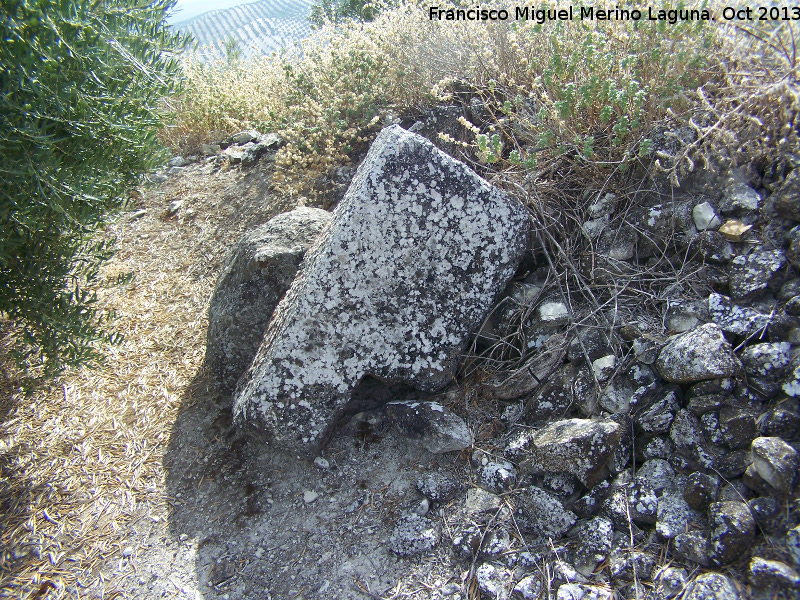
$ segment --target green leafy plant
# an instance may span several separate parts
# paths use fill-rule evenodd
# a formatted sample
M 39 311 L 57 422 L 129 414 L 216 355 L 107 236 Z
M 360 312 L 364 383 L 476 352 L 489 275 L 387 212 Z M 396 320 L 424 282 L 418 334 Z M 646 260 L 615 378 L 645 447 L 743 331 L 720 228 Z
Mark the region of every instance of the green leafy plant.
M 504 159 L 497 148 L 508 145 L 507 164 L 513 169 L 528 171 L 550 165 L 553 171 L 560 170 L 565 160 L 572 165 L 567 170 L 576 170 L 588 178 L 600 180 L 614 172 L 625 172 L 633 156 L 647 157 L 652 149 L 652 141 L 644 141 L 653 126 L 671 110 L 681 114 L 687 107 L 687 95 L 708 79 L 709 49 L 718 45 L 717 30 L 707 22 L 680 22 L 665 30 L 663 23 L 642 20 L 630 22 L 553 22 L 540 25 L 518 25 L 512 28 L 506 43 L 517 55 L 497 78 L 490 78 L 478 89 L 484 109 L 494 117 L 486 124 L 494 129 L 490 139 L 485 127 L 475 130 L 475 149 L 480 161 L 503 168 Z M 620 6 L 633 7 L 631 2 L 620 2 Z
M 89 4 L 60 0 L 8 0 L 2 7 L 0 61 L 0 208 L 0 312 L 21 330 L 13 352 L 23 368 L 41 367 L 44 376 L 54 375 L 65 367 L 86 364 L 99 358 L 96 341 L 115 342 L 118 336 L 106 330 L 108 316 L 97 309 L 95 288 L 102 264 L 111 257 L 114 242 L 95 235 L 109 217 L 125 205 L 131 189 L 138 184 L 140 175 L 159 163 L 157 135 L 164 123 L 163 99 L 177 90 L 181 70 L 176 54 L 187 41 L 169 29 L 164 19 L 175 0 L 156 0 L 150 4 L 126 0 L 98 0 Z
M 320 28 L 326 23 L 341 23 L 347 21 L 372 21 L 377 13 L 377 9 L 375 5 L 368 0 L 315 0 L 311 8 L 309 19 L 313 27 Z
M 242 51 L 236 38 L 230 37 L 224 42 L 225 57 L 228 64 L 230 65 L 239 61 L 242 59 Z

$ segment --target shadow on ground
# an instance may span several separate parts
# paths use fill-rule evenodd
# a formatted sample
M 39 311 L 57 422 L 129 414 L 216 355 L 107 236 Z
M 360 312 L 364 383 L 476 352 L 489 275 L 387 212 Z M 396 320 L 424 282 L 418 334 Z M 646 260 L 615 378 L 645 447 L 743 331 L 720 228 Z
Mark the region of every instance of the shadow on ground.
M 231 400 L 216 393 L 205 370 L 200 370 L 186 390 L 164 459 L 168 510 L 162 519 L 155 516 L 139 523 L 128 532 L 130 564 L 124 565 L 116 588 L 128 597 L 147 598 L 173 597 L 236 600 L 240 599 L 365 598 L 382 596 L 413 570 L 408 561 L 390 552 L 388 540 L 399 517 L 419 504 L 421 497 L 413 487 L 418 476 L 444 460 L 414 446 L 391 431 L 375 430 L 357 418 L 332 440 L 324 455 L 330 466 L 325 469 L 303 459 L 265 447 L 261 442 L 246 439 L 231 423 Z M 422 568 L 422 562 L 414 559 L 410 564 Z

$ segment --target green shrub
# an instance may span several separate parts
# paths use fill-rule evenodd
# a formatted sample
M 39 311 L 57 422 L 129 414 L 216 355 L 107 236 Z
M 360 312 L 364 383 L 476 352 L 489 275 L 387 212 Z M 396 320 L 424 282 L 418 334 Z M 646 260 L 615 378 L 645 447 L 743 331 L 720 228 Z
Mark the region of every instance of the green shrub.
M 326 23 L 330 22 L 335 23 L 340 23 L 344 21 L 372 21 L 376 13 L 376 9 L 374 5 L 367 0 L 315 0 L 312 5 L 309 20 L 314 28 L 321 28 Z
M 98 0 L 90 3 L 66 0 L 7 0 L 0 11 L 0 156 L 0 310 L 21 332 L 14 353 L 24 368 L 43 367 L 43 375 L 53 375 L 67 366 L 86 364 L 99 357 L 95 342 L 115 340 L 105 329 L 106 316 L 97 309 L 93 287 L 102 264 L 111 257 L 113 243 L 94 235 L 109 217 L 125 205 L 130 189 L 138 183 L 141 174 L 157 165 L 157 133 L 163 125 L 162 99 L 176 90 L 181 68 L 175 54 L 187 41 L 167 28 L 165 17 L 175 0 L 156 0 L 150 4 L 129 0 Z
M 682 21 L 666 29 L 662 21 L 644 21 L 635 22 L 579 22 L 566 25 L 562 22 L 521 26 L 513 25 L 509 34 L 510 46 L 518 55 L 513 68 L 488 81 L 481 93 L 483 105 L 495 118 L 490 131 L 485 123 L 480 129 L 469 123 L 464 124 L 476 134 L 475 145 L 482 160 L 488 163 L 504 162 L 502 148 L 512 148 L 506 155 L 512 171 L 550 172 L 554 164 L 571 163 L 571 169 L 593 179 L 601 179 L 613 172 L 624 172 L 636 160 L 649 156 L 652 150 L 650 135 L 655 124 L 671 110 L 681 112 L 688 104 L 685 93 L 705 83 L 708 78 L 709 55 L 720 49 L 715 40 L 716 26 L 702 21 Z

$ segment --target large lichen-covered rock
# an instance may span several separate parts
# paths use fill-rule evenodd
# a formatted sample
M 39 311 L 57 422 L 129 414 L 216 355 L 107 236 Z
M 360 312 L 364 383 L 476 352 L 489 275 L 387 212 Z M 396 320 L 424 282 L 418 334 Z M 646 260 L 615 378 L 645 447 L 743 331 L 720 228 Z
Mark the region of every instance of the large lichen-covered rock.
M 263 432 L 277 445 L 295 448 L 317 441 L 363 377 L 368 375 L 428 392 L 438 391 L 451 381 L 471 333 L 477 330 L 527 250 L 529 217 L 523 206 L 493 187 L 461 163 L 442 153 L 427 141 L 394 125 L 380 132 L 316 246 L 307 254 L 302 271 L 276 310 L 254 362 L 239 383 L 234 398 L 235 422 Z
M 691 383 L 708 379 L 735 375 L 742 370 L 741 362 L 733 352 L 731 345 L 726 340 L 720 327 L 712 323 L 708 323 L 671 339 L 669 343 L 663 348 L 655 364 L 662 377 L 667 381 L 679 383 Z
M 264 224 L 246 233 L 228 252 L 223 270 L 218 280 L 210 302 L 207 338 L 206 361 L 219 388 L 226 393 L 232 392 L 238 379 L 250 365 L 260 345 L 273 311 L 295 277 L 305 253 L 318 237 L 332 215 L 328 212 L 317 208 L 301 207 L 275 217 Z

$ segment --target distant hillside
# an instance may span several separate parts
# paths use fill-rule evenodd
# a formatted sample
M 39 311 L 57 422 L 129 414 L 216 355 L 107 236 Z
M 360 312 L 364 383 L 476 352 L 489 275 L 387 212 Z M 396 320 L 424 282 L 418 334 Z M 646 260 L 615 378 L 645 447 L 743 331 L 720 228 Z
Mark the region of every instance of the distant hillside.
M 290 46 L 309 35 L 311 30 L 307 17 L 311 6 L 311 0 L 261 0 L 256 2 L 222 10 L 211 11 L 190 19 L 175 23 L 174 27 L 192 34 L 197 44 L 197 49 L 201 56 L 208 59 L 225 57 L 224 43 L 233 37 L 237 42 L 244 58 L 256 55 L 269 54 Z

